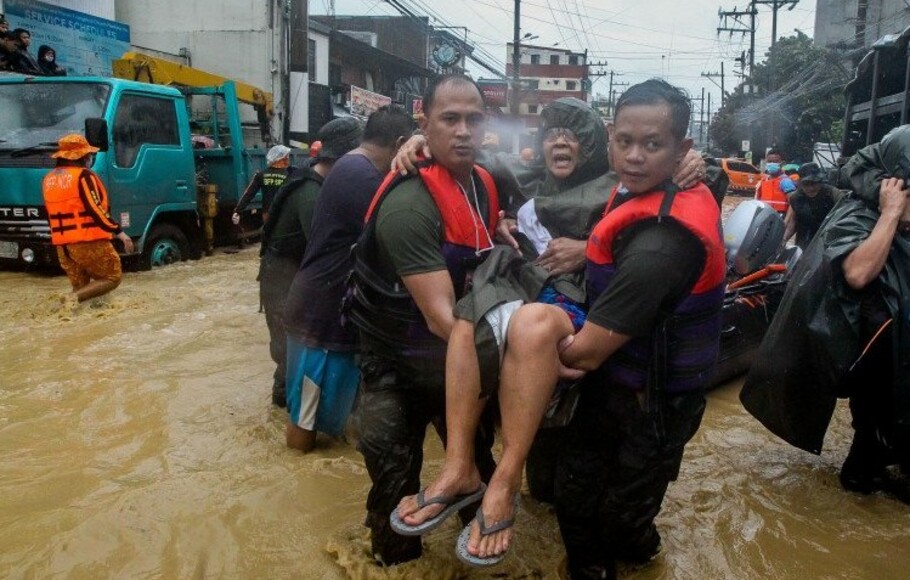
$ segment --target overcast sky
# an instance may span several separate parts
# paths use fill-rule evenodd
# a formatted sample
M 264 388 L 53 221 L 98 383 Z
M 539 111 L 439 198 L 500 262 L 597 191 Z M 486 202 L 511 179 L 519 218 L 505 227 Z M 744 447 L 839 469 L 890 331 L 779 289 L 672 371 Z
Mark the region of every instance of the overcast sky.
M 724 61 L 727 92 L 737 84 L 734 59 L 750 46 L 747 35 L 716 32 L 721 23 L 717 10 L 744 9 L 748 0 L 521 0 L 521 32 L 539 36 L 532 43 L 542 46 L 557 46 L 581 52 L 587 47 L 590 63 L 607 62 L 607 66 L 591 69 L 615 72 L 614 83 L 633 83 L 659 76 L 688 90 L 692 97 L 700 97 L 702 88 L 711 93 L 712 109 L 716 111 L 720 102 L 720 89 L 701 73 L 718 73 Z M 415 12 L 434 17 L 433 24 L 468 27 L 468 38 L 490 63 L 504 71 L 506 43 L 512 41 L 514 0 L 403 0 Z M 778 17 L 778 37 L 794 34 L 794 28 L 813 37 L 816 0 L 800 0 L 792 10 L 780 9 Z M 335 14 L 397 15 L 397 11 L 384 0 L 335 0 Z M 760 5 L 757 19 L 756 62 L 760 62 L 771 42 L 772 20 L 770 7 Z M 310 13 L 327 14 L 330 0 L 310 0 Z M 595 77 L 594 93 L 608 93 L 608 77 Z M 469 63 L 469 69 L 475 78 L 492 78 L 491 74 L 481 67 Z

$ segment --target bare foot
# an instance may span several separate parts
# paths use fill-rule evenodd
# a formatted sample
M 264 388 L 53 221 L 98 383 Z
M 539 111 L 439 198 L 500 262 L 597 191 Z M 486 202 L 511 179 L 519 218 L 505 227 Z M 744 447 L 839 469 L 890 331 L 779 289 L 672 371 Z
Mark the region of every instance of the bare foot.
M 448 471 L 444 470 L 434 482 L 428 486 L 424 494 L 425 499 L 436 497 L 441 495 L 452 496 L 472 493 L 478 490 L 481 484 L 479 473 L 475 467 L 470 474 L 466 474 L 454 471 Z M 403 497 L 397 508 L 399 516 L 407 525 L 414 526 L 419 525 L 436 516 L 447 507 L 442 504 L 436 503 L 428 505 L 420 509 L 417 502 L 417 494 Z
M 485 527 L 489 528 L 507 520 L 514 519 L 517 509 L 516 499 L 520 484 L 513 487 L 504 482 L 495 480 L 495 475 L 484 496 L 481 508 Z M 511 526 L 485 536 L 481 536 L 479 523 L 475 519 L 471 525 L 470 537 L 468 542 L 467 549 L 470 554 L 482 558 L 488 558 L 502 554 L 508 550 L 512 540 L 513 530 Z

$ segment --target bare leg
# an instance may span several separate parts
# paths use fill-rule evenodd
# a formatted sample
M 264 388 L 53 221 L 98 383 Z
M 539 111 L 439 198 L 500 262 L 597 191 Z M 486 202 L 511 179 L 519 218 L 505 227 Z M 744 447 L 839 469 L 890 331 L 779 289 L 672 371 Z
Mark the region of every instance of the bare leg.
M 288 421 L 286 432 L 286 441 L 287 447 L 300 450 L 304 453 L 310 452 L 314 446 L 316 438 L 316 432 L 304 429 Z
M 483 499 L 482 507 L 486 526 L 514 517 L 514 496 L 520 491 L 523 468 L 536 432 L 558 380 L 559 363 L 557 347 L 560 340 L 574 332 L 569 317 L 558 307 L 542 304 L 526 304 L 517 311 L 510 322 L 506 349 L 502 368 L 499 398 L 502 420 L 503 454 Z M 468 549 L 470 553 L 485 558 L 505 552 L 511 542 L 512 530 L 508 528 L 481 538 L 478 525 L 473 524 Z
M 447 434 L 446 457 L 443 468 L 436 480 L 427 487 L 425 497 L 470 493 L 477 490 L 482 482 L 474 460 L 474 441 L 480 418 L 486 403 L 486 399 L 480 399 L 480 373 L 474 340 L 474 327 L 469 321 L 457 320 L 449 338 L 446 360 L 446 414 Z M 404 497 L 398 507 L 399 514 L 408 525 L 417 525 L 433 517 L 443 510 L 445 506 L 434 504 L 418 510 L 416 495 Z
M 92 298 L 106 294 L 118 287 L 120 283 L 120 279 L 114 280 L 100 279 L 102 280 L 94 280 L 83 286 L 73 291 L 79 302 L 83 302 Z

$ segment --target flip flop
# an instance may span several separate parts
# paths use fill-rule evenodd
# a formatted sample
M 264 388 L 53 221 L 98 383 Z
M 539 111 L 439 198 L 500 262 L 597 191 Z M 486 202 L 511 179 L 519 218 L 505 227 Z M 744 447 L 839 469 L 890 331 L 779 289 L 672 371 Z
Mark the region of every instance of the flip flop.
M 456 545 L 456 555 L 463 562 L 470 565 L 478 567 L 487 567 L 495 565 L 501 562 L 507 554 L 508 550 L 500 554 L 484 558 L 473 555 L 468 551 L 468 546 L 472 523 L 467 525 L 462 531 L 459 536 Z M 482 511 L 482 507 L 478 509 L 475 519 L 479 525 L 481 536 L 486 536 L 513 526 L 519 505 L 518 500 L 518 495 L 516 494 L 514 502 L 514 506 L 513 517 L 499 522 L 489 527 L 486 527 Z
M 435 504 L 440 504 L 446 506 L 439 514 L 419 524 L 413 525 L 405 523 L 399 514 L 397 506 L 390 515 L 390 524 L 393 530 L 400 535 L 407 536 L 420 536 L 437 528 L 450 516 L 464 507 L 482 499 L 486 489 L 486 485 L 482 483 L 476 492 L 457 495 L 440 495 L 427 499 L 425 496 L 426 488 L 421 489 L 417 495 L 417 504 L 419 509 Z

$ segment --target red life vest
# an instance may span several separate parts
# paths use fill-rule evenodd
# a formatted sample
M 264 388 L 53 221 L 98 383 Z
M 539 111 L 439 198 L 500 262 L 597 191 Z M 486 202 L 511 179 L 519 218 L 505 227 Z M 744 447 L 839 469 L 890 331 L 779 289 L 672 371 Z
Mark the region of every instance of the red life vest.
M 79 179 L 85 171 L 86 178 L 94 180 L 95 189 L 102 197 L 99 204 L 103 210 L 108 211 L 109 207 L 106 191 L 97 176 L 81 167 L 57 167 L 45 176 L 42 184 L 45 204 L 51 229 L 51 240 L 53 245 L 61 245 L 105 239 L 111 239 L 112 233 L 103 229 L 97 224 L 94 217 L 87 209 L 81 197 Z
M 756 189 L 755 199 L 767 203 L 778 212 L 782 213 L 786 213 L 789 207 L 787 195 L 782 189 L 780 184 L 782 179 L 788 176 L 783 174 L 776 177 L 769 177 L 761 181 L 758 185 Z
M 364 343 L 370 351 L 390 358 L 410 361 L 430 361 L 435 368 L 445 359 L 446 343 L 431 333 L 423 315 L 402 283 L 389 284 L 386 273 L 376 272 L 375 218 L 385 197 L 403 181 L 414 177 L 390 173 L 379 187 L 366 214 L 366 225 L 357 246 L 354 273 L 352 277 L 349 317 L 360 329 Z M 434 163 L 419 169 L 419 175 L 440 213 L 443 227 L 443 240 L 440 248 L 453 284 L 456 298 L 461 298 L 468 289 L 468 279 L 472 271 L 486 256 L 485 251 L 492 248 L 492 240 L 498 220 L 499 206 L 497 189 L 490 174 L 478 166 L 474 168 L 476 200 L 485 215 L 479 215 L 475 207 L 474 192 L 465 192 L 447 169 Z
M 498 222 L 499 207 L 497 190 L 492 177 L 485 169 L 475 165 L 475 173 L 488 195 L 488 215 L 482 220 L 473 207 L 473 197 L 466 195 L 449 171 L 440 165 L 434 163 L 419 169 L 419 175 L 432 197 L 441 214 L 444 227 L 444 242 L 452 244 L 471 247 L 478 251 L 492 248 L 486 235 L 480 235 L 480 244 L 478 244 L 478 225 L 488 224 L 487 233 L 491 238 Z M 397 172 L 390 172 L 379 187 L 372 201 L 365 217 L 365 221 L 369 221 L 373 213 L 392 186 L 401 182 L 402 178 Z
M 671 392 L 679 392 L 703 387 L 709 379 L 718 355 L 724 292 L 725 264 L 720 211 L 709 189 L 701 183 L 688 190 L 664 192 L 660 190 L 636 196 L 620 205 L 616 205 L 617 188 L 612 193 L 603 218 L 593 230 L 586 249 L 588 298 L 591 304 L 608 288 L 616 273 L 613 251 L 614 242 L 621 233 L 634 224 L 649 220 L 657 221 L 668 219 L 674 220 L 696 236 L 704 247 L 706 259 L 701 272 L 689 295 L 678 304 L 671 315 L 659 321 L 655 334 L 647 339 L 633 338 L 603 364 L 608 382 L 639 390 L 649 385 L 649 377 L 662 376 L 661 389 Z M 658 339 L 664 342 L 666 354 L 659 362 L 654 360 L 654 345 Z M 655 363 L 662 367 L 655 373 Z

